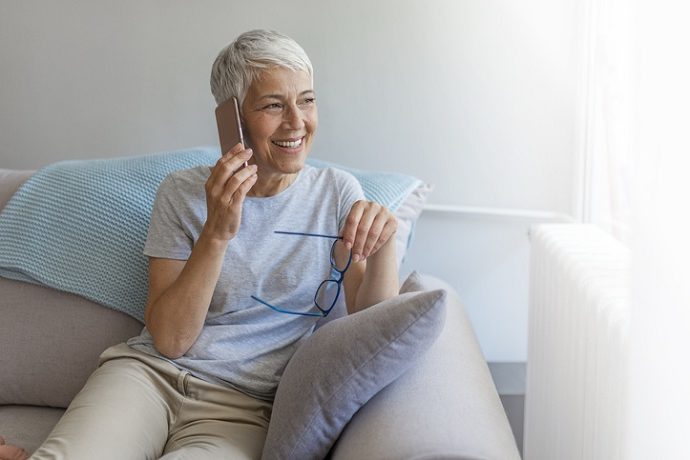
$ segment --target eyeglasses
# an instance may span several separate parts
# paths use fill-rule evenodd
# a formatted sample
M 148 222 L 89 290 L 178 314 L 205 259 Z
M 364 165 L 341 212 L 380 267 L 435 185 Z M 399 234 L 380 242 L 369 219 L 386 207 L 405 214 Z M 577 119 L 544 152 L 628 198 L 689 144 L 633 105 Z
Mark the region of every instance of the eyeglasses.
M 330 252 L 330 261 L 332 272 L 337 273 L 337 278 L 331 278 L 322 281 L 318 287 L 314 296 L 314 304 L 319 312 L 297 312 L 275 306 L 253 295 L 252 294 L 251 298 L 264 305 L 278 312 L 297 315 L 319 317 L 325 317 L 331 312 L 339 297 L 345 273 L 349 267 L 352 259 L 351 251 L 344 266 L 338 266 L 335 256 L 335 245 L 343 237 L 319 234 L 281 231 L 274 231 L 276 234 L 326 238 L 334 239 Z

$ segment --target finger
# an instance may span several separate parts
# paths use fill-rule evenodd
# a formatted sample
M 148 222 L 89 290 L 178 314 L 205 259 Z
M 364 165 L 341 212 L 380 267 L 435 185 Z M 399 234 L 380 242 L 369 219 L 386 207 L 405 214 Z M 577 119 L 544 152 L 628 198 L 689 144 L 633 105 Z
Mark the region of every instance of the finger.
M 384 227 L 379 238 L 370 254 L 368 255 L 372 255 L 379 251 L 383 245 L 386 244 L 395 233 L 397 229 L 397 221 L 395 219 L 387 221 Z
M 229 207 L 235 214 L 241 215 L 243 203 L 249 190 L 253 187 L 259 177 L 255 174 L 250 176 L 243 182 L 240 185 L 233 195 L 232 194 L 231 200 L 229 203 Z
M 244 147 L 241 142 L 236 143 L 231 149 L 224 153 L 223 154 L 221 158 L 225 157 L 226 156 L 234 156 L 241 152 L 243 149 L 244 151 Z
M 231 149 L 226 152 L 222 153 L 220 158 L 219 158 L 214 166 L 210 167 L 210 171 L 213 172 L 216 166 L 223 161 L 240 153 L 244 148 L 241 143 L 236 143 Z
M 249 159 L 253 153 L 251 149 L 246 149 L 233 156 L 226 156 L 219 159 L 207 182 L 208 190 L 214 195 L 221 195 L 229 178 L 242 167 L 243 163 Z
M 235 199 L 234 201 L 240 204 L 243 203 L 245 197 L 248 192 L 253 186 L 256 182 L 258 178 L 257 174 L 254 174 L 249 177 L 240 185 L 238 189 L 235 193 Z
M 246 180 L 257 172 L 257 165 L 250 165 L 246 168 L 244 168 L 232 175 L 227 181 L 224 186 L 223 193 L 220 198 L 223 203 L 228 203 L 232 201 L 235 193 Z
M 368 207 L 360 219 L 356 232 L 355 240 L 353 244 L 352 252 L 354 261 L 357 262 L 362 259 L 364 247 L 367 241 L 371 226 L 377 214 L 371 207 Z
M 251 157 L 253 153 L 252 149 L 243 149 L 235 153 L 234 149 L 233 149 L 217 161 L 217 165 L 225 165 L 229 166 L 232 170 L 236 170 L 241 168 L 246 161 Z
M 368 257 L 371 253 L 375 245 L 378 241 L 380 239 L 381 233 L 388 219 L 387 213 L 385 211 L 377 214 L 374 219 L 368 233 L 367 238 L 364 245 L 362 254 L 364 258 Z
M 356 232 L 359 222 L 364 211 L 361 201 L 356 201 L 353 205 L 347 217 L 342 233 L 343 242 L 348 250 L 352 249 L 355 240 Z

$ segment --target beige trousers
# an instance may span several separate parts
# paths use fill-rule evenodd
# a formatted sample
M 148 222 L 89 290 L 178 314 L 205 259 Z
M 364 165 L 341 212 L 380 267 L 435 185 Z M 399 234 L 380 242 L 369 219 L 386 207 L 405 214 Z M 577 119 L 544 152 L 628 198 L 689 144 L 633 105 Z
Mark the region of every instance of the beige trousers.
M 203 381 L 163 360 L 132 349 L 124 343 L 109 348 L 101 355 L 99 367 L 90 377 L 42 446 L 33 454 L 32 459 L 102 460 L 107 459 L 129 460 L 146 459 L 260 459 L 263 448 L 272 407 L 270 402 L 258 400 L 236 390 Z

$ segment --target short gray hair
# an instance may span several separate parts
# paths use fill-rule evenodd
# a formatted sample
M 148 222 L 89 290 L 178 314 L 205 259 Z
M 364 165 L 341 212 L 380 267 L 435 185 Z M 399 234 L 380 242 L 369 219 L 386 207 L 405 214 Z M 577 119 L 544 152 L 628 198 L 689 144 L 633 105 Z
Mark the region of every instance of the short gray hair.
M 276 66 L 291 69 L 297 71 L 305 71 L 313 81 L 313 70 L 312 65 L 305 51 L 293 39 L 277 32 L 268 30 L 252 30 L 242 34 L 219 53 L 213 64 L 210 81 L 212 93 L 218 105 L 235 96 L 241 105 L 251 84 L 260 73 L 266 69 Z

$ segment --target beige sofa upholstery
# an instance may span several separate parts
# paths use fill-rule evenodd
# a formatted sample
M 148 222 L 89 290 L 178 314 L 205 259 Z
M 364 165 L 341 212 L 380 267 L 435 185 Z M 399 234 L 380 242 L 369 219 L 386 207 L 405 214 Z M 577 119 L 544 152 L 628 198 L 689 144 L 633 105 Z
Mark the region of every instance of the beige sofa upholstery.
M 430 288 L 441 287 L 449 291 L 446 325 L 439 338 L 426 355 L 401 377 L 370 400 L 350 421 L 331 453 L 332 459 L 424 459 L 439 458 L 512 460 L 519 456 L 509 425 L 472 329 L 457 295 L 449 285 L 433 277 L 425 277 Z M 142 324 L 125 314 L 106 308 L 76 295 L 33 284 L 0 278 L 0 435 L 32 452 L 40 445 L 94 368 L 100 353 L 109 346 L 123 341 L 140 332 Z M 31 172 L 0 170 L 0 210 Z

